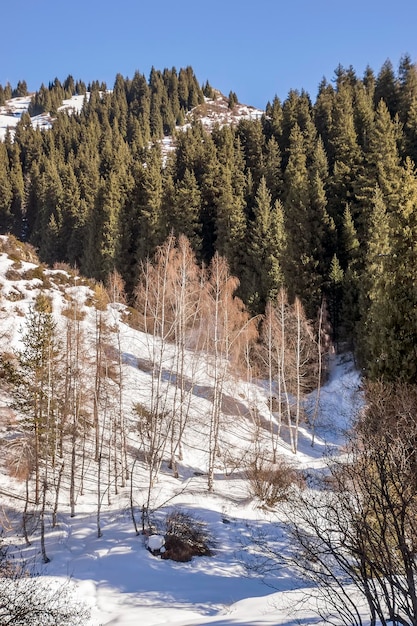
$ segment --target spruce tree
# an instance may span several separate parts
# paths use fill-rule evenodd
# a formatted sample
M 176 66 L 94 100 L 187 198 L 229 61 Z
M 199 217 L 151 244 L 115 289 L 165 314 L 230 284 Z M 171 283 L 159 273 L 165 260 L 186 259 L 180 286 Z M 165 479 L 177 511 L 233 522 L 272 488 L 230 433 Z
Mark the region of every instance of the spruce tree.
M 174 233 L 177 237 L 182 234 L 186 236 L 195 254 L 199 255 L 201 251 L 202 240 L 200 219 L 201 201 L 201 194 L 194 173 L 186 168 L 183 178 L 176 183 L 174 192 L 173 205 L 171 209 L 172 214 L 170 218 L 170 222 Z
M 215 230 L 216 240 L 216 251 L 227 260 L 232 274 L 236 276 L 241 280 L 246 234 L 246 225 L 244 193 L 243 187 L 238 194 L 233 188 L 233 172 L 230 167 L 223 166 L 220 173 L 219 192 L 216 204 Z
M 284 255 L 284 242 L 283 213 L 281 204 L 277 202 L 273 206 L 271 195 L 267 187 L 264 176 L 259 185 L 255 198 L 254 219 L 249 228 L 249 235 L 248 262 L 247 271 L 249 278 L 246 297 L 253 312 L 264 312 L 267 302 L 274 299 L 283 284 L 282 259 Z
M 375 85 L 374 100 L 376 106 L 382 98 L 384 100 L 391 116 L 393 118 L 398 111 L 399 103 L 399 85 L 391 62 L 388 58 L 382 66 L 377 76 Z
M 3 233 L 9 230 L 11 223 L 11 208 L 13 197 L 13 190 L 10 178 L 9 160 L 5 144 L 0 141 L 0 229 Z
M 373 204 L 373 209 L 370 222 L 369 237 L 366 258 L 364 278 L 361 283 L 361 308 L 363 317 L 360 327 L 360 335 L 361 341 L 358 347 L 358 352 L 370 378 L 377 378 L 384 376 L 386 368 L 386 351 L 389 340 L 390 296 L 393 278 L 392 273 L 393 268 L 389 219 L 382 191 L 377 185 L 374 193 Z

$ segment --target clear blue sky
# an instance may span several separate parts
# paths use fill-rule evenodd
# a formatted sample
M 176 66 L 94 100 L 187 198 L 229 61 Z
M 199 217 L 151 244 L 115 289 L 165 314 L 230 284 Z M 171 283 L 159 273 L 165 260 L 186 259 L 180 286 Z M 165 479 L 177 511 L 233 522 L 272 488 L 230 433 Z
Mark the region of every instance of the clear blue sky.
M 26 80 L 32 92 L 57 77 L 62 81 L 70 74 L 76 79 L 105 81 L 110 89 L 117 73 L 130 78 L 136 69 L 148 77 L 152 65 L 157 69 L 192 66 L 200 83 L 206 80 L 226 94 L 233 89 L 241 102 L 262 108 L 277 94 L 283 101 L 291 88 L 308 90 L 314 102 L 319 84 L 323 76 L 331 80 L 339 63 L 346 67 L 352 65 L 360 77 L 368 64 L 377 74 L 388 57 L 396 70 L 402 54 L 409 53 L 413 62 L 417 62 L 417 0 L 344 0 L 204 0 L 67 0 L 4 0 L 0 9 L 0 84 L 10 82 L 14 88 L 20 79 Z

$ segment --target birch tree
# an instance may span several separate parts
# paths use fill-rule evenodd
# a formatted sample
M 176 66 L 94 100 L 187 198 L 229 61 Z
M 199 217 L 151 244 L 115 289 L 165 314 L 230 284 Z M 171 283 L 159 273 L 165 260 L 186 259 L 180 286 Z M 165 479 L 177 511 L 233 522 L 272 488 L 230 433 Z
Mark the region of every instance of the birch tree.
M 242 301 L 234 295 L 239 283 L 238 279 L 230 275 L 227 261 L 216 253 L 213 258 L 208 271 L 208 276 L 205 285 L 205 308 L 202 322 L 205 328 L 205 347 L 207 355 L 211 380 L 211 406 L 209 415 L 208 460 L 208 491 L 214 491 L 214 475 L 216 464 L 216 458 L 220 452 L 220 434 L 222 422 L 222 404 L 224 388 L 233 366 L 237 368 L 246 348 L 249 337 L 256 338 L 256 327 L 254 321 L 249 316 Z

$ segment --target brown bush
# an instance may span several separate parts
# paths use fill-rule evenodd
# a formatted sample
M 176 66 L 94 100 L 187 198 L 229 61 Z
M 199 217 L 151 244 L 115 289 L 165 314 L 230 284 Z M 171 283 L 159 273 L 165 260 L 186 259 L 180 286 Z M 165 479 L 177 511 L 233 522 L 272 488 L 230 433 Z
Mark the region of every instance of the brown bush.
M 12 235 L 8 235 L 8 236 L 0 240 L 0 252 L 6 253 L 11 260 L 20 261 L 24 261 L 36 263 L 39 262 L 35 248 L 31 245 L 20 241 Z
M 16 281 L 23 280 L 21 273 L 16 269 L 11 267 L 6 271 L 5 275 L 6 279 L 10 281 Z
M 268 507 L 273 507 L 278 503 L 286 500 L 293 485 L 302 486 L 302 479 L 298 471 L 289 463 L 281 458 L 275 465 L 263 459 L 258 458 L 247 468 L 246 474 L 249 484 L 249 490 L 251 496 L 258 499 Z
M 210 556 L 212 553 L 213 541 L 204 522 L 186 512 L 176 509 L 168 515 L 165 521 L 166 526 L 165 543 L 165 552 L 161 555 L 163 559 L 169 559 L 180 562 L 186 562 L 191 560 L 195 556 Z
M 178 562 L 187 562 L 191 561 L 192 557 L 195 556 L 192 546 L 182 539 L 173 535 L 168 535 L 166 538 L 165 547 L 165 551 L 161 555 L 161 559 L 167 559 L 172 560 Z

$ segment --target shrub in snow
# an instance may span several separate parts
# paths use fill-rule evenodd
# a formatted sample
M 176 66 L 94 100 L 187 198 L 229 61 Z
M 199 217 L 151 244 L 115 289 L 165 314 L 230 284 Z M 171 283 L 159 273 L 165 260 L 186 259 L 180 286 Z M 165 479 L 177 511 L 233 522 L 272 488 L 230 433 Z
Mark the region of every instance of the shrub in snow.
M 8 557 L 7 551 L 0 542 L 0 626 L 84 626 L 88 621 L 90 613 L 86 606 L 77 600 L 74 588 L 69 580 L 63 584 L 49 580 L 44 581 L 42 577 L 27 570 L 24 565 Z
M 278 503 L 287 500 L 292 485 L 302 486 L 302 481 L 298 472 L 291 464 L 281 458 L 277 463 L 273 464 L 257 457 L 246 470 L 246 475 L 249 485 L 249 490 L 251 497 L 258 499 L 268 507 L 272 507 Z
M 185 512 L 176 509 L 166 517 L 165 551 L 162 555 L 162 559 L 169 559 L 181 562 L 186 562 L 191 560 L 193 556 L 210 556 L 212 552 L 213 541 L 205 523 L 201 520 L 192 516 Z

